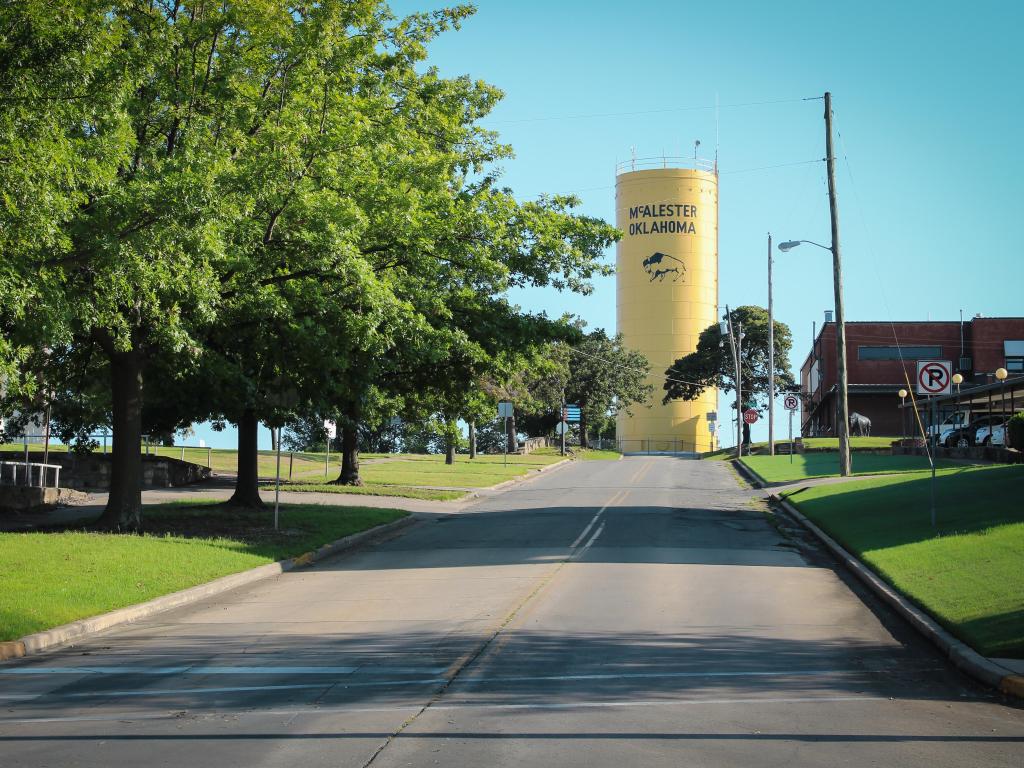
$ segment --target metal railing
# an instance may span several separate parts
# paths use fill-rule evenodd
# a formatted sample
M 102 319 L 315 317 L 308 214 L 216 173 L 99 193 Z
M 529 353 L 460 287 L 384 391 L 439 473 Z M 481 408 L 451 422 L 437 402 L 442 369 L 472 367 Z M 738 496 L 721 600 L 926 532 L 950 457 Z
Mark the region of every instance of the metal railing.
M 679 168 L 712 172 L 718 171 L 715 162 L 701 158 L 670 156 L 664 156 L 634 158 L 616 163 L 616 175 L 641 170 Z
M 18 485 L 18 473 L 19 469 L 23 470 L 24 479 L 20 485 L 27 486 L 36 486 L 32 479 L 33 469 L 38 469 L 38 488 L 50 487 L 46 485 L 47 470 L 54 470 L 54 483 L 52 487 L 59 489 L 61 465 L 46 464 L 42 463 L 17 461 L 0 461 L 0 485 Z M 8 466 L 10 470 L 11 483 L 5 483 Z
M 691 455 L 700 453 L 695 443 L 677 439 L 641 438 L 643 439 L 616 439 L 616 447 L 622 454 L 637 454 L 656 455 L 660 454 L 677 455 Z

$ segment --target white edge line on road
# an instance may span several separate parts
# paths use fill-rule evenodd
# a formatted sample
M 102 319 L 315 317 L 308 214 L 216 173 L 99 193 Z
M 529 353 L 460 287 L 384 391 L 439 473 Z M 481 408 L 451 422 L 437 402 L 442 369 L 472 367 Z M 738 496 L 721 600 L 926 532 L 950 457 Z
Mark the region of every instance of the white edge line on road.
M 561 703 L 523 703 L 509 704 L 468 702 L 433 706 L 432 710 L 446 711 L 475 709 L 480 710 L 565 710 L 595 708 L 616 708 L 678 706 L 797 704 L 890 702 L 902 701 L 894 697 L 868 696 L 811 696 L 807 697 L 760 697 L 717 699 L 681 699 L 584 701 Z M 416 711 L 422 707 L 418 704 L 384 707 L 320 707 L 314 706 L 274 709 L 222 710 L 190 713 L 196 718 L 234 716 L 285 716 L 308 715 L 315 716 L 368 713 L 383 713 Z M 117 721 L 180 719 L 180 712 L 153 713 L 126 712 L 108 715 L 87 715 L 79 716 L 0 719 L 0 726 L 9 725 Z M 947 701 L 943 698 L 925 699 L 917 697 L 915 701 L 929 700 Z
M 432 685 L 446 682 L 446 678 L 419 678 L 412 679 L 369 681 L 332 680 L 314 684 L 294 684 L 176 689 L 156 689 L 12 695 L 0 695 L 0 699 L 50 699 L 131 696 L 167 696 L 227 693 L 241 693 L 267 691 L 335 688 L 339 689 L 381 687 L 404 685 Z M 868 674 L 887 671 L 881 670 L 774 670 L 770 671 L 686 672 L 558 675 L 554 676 L 515 676 L 484 678 L 465 678 L 458 682 L 464 685 L 476 685 L 492 683 L 580 681 L 596 681 L 626 679 L 718 678 L 745 677 L 773 677 L 826 676 Z M 942 668 L 928 668 L 915 671 L 933 671 Z
M 516 676 L 485 678 L 466 678 L 460 681 L 463 684 L 498 683 L 513 682 L 574 681 L 632 679 L 710 678 L 753 677 L 780 677 L 853 675 L 862 674 L 868 675 L 892 670 L 844 669 L 831 670 L 786 670 L 709 672 L 701 671 L 634 673 L 604 673 L 546 676 Z M 934 671 L 942 668 L 916 669 L 914 671 Z
M 445 668 L 418 668 L 357 666 L 271 666 L 265 667 L 243 666 L 219 666 L 193 665 L 187 666 L 148 667 L 141 666 L 95 667 L 46 667 L 40 666 L 0 669 L 0 675 L 60 675 L 65 674 L 88 675 L 154 675 L 158 676 L 187 675 L 313 675 L 319 674 L 348 675 L 358 671 L 366 673 L 417 674 L 437 675 L 443 672 Z

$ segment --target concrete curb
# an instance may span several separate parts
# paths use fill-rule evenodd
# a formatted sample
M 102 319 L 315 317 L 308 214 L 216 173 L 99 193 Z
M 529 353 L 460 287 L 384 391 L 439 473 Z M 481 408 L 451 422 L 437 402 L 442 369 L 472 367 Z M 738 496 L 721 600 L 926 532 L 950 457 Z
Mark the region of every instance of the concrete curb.
M 773 494 L 769 498 L 777 503 L 821 541 L 837 558 L 878 596 L 939 649 L 959 669 L 975 679 L 1006 694 L 1024 698 L 1024 677 L 1016 674 L 980 654 L 942 628 L 933 618 L 898 592 L 804 515 L 790 502 Z
M 737 472 L 739 474 L 756 489 L 762 489 L 766 487 L 766 482 L 759 475 L 738 459 L 733 459 L 729 462 Z
M 505 481 L 485 489 L 479 489 L 492 491 L 498 490 L 533 479 L 540 474 L 571 463 L 573 459 L 567 458 L 551 464 L 546 465 L 531 473 Z
M 221 578 L 144 602 L 26 636 L 14 641 L 0 643 L 0 660 L 38 654 L 109 629 L 140 620 L 161 612 L 186 605 L 302 567 L 355 547 L 371 539 L 397 531 L 419 522 L 415 515 L 409 514 L 397 520 L 359 532 L 324 545 L 313 551 Z

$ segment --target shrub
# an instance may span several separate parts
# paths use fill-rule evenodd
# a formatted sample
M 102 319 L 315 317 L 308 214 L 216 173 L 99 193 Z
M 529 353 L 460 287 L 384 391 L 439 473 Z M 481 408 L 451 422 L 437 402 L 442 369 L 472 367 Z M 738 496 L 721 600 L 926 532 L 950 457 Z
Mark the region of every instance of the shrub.
M 1024 450 L 1024 411 L 1014 415 L 1009 421 L 1007 427 L 1007 442 L 1008 446 L 1020 450 Z

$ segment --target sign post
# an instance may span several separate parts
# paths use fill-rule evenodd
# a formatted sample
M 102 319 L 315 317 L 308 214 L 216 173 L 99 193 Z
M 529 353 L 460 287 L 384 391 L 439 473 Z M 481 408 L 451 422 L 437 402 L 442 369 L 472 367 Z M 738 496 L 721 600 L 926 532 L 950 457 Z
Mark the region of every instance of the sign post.
M 325 481 L 329 475 L 329 461 L 331 441 L 336 438 L 337 431 L 336 422 L 332 420 L 324 420 L 324 428 L 327 434 L 327 446 L 325 462 Z
M 508 401 L 500 401 L 498 404 L 498 417 L 503 419 L 503 431 L 504 463 L 507 467 L 508 429 L 508 418 L 514 415 L 514 406 L 512 402 Z
M 281 473 L 281 455 L 280 432 L 278 435 L 276 450 L 276 476 L 275 493 L 274 516 L 274 528 L 276 532 L 279 528 L 279 500 Z
M 789 445 L 790 463 L 793 463 L 794 444 L 793 443 L 793 431 L 792 429 L 794 412 L 799 408 L 799 399 L 796 395 L 791 393 L 786 395 L 784 399 L 784 407 L 789 411 Z

